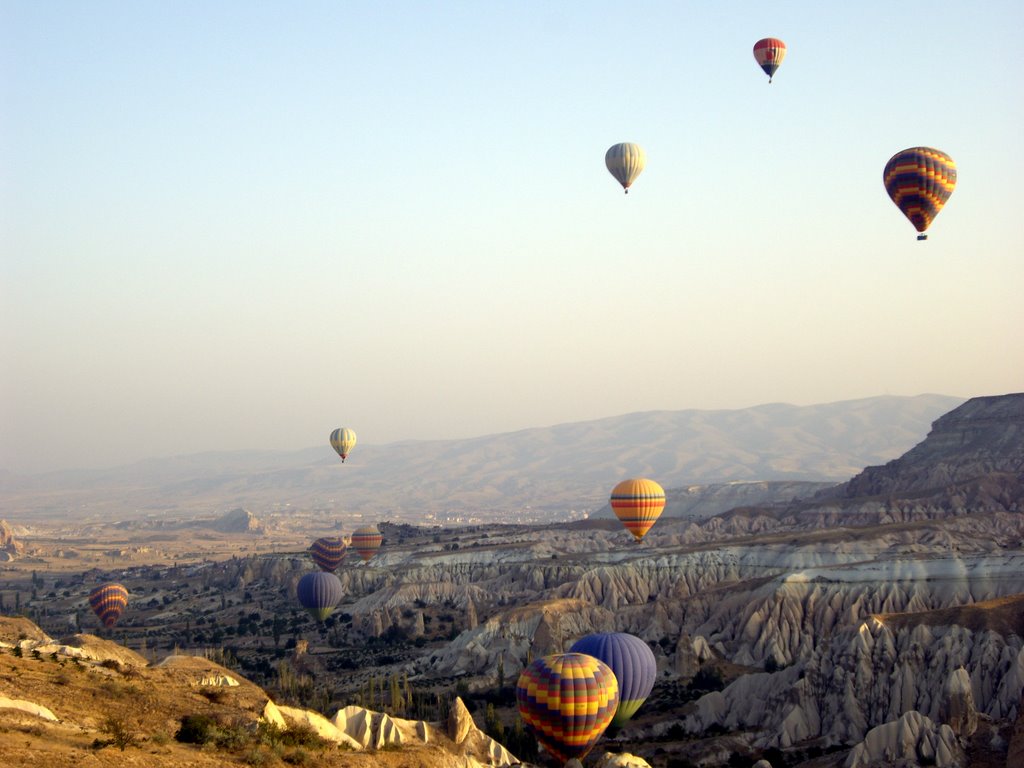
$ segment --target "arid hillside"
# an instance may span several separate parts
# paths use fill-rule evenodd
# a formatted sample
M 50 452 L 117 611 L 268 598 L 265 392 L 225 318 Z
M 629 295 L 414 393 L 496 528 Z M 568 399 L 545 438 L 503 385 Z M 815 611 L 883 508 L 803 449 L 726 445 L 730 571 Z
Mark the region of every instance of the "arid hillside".
M 449 720 L 435 724 L 388 719 L 366 710 L 350 711 L 329 721 L 310 712 L 272 704 L 266 693 L 237 673 L 201 657 L 172 655 L 153 665 L 130 650 L 91 635 L 79 635 L 55 643 L 28 620 L 0 618 L 0 756 L 4 767 L 143 766 L 161 768 L 238 765 L 380 766 L 384 768 L 420 768 L 511 764 L 514 758 L 477 730 L 464 709 L 455 712 Z

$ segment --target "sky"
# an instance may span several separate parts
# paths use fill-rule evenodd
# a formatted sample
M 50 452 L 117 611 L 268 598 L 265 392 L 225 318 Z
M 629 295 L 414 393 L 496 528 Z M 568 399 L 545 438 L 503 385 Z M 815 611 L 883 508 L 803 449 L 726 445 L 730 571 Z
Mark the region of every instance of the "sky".
M 146 458 L 219 450 L 304 448 L 322 444 L 337 425 L 354 428 L 361 443 L 460 438 L 650 410 L 743 408 L 769 402 L 812 404 L 888 394 L 988 395 L 1024 390 L 1024 221 L 1020 214 L 1024 154 L 1024 4 L 1019 2 L 835 3 L 577 2 L 0 2 L 0 469 L 19 473 L 112 466 Z M 890 155 L 919 144 L 939 148 L 956 160 L 959 184 L 923 243 L 886 195 L 880 176 Z M 648 165 L 627 196 L 603 167 L 606 148 L 624 140 L 643 145 Z M 786 41 L 787 57 L 770 85 L 752 57 L 753 42 L 769 35 Z

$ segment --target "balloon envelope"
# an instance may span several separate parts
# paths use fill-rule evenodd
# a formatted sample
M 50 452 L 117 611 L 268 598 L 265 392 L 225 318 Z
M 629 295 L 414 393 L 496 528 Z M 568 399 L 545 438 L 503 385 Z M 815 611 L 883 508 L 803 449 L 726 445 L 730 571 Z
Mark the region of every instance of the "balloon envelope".
M 888 195 L 919 233 L 924 233 L 950 197 L 956 185 L 957 173 L 955 164 L 950 156 L 936 149 L 925 147 L 914 147 L 898 152 L 887 162 L 883 174 L 883 181 Z M 925 239 L 926 235 L 921 234 L 918 239 Z
M 611 174 L 622 186 L 628 193 L 628 189 L 645 167 L 646 157 L 644 150 L 638 145 L 633 143 L 620 143 L 608 148 L 605 158 L 606 167 Z
M 343 587 L 337 576 L 332 573 L 318 571 L 303 575 L 297 584 L 297 596 L 300 603 L 315 619 L 322 622 L 331 614 L 343 596 Z
M 650 647 L 642 639 L 627 633 L 596 633 L 582 637 L 573 644 L 569 651 L 590 655 L 607 664 L 615 674 L 619 687 L 619 703 L 611 724 L 619 728 L 632 717 L 650 694 L 656 678 L 656 659 Z
M 128 591 L 123 585 L 116 583 L 108 583 L 94 588 L 89 595 L 89 604 L 104 626 L 111 627 L 115 624 L 127 606 L 128 598 Z
M 769 83 L 786 55 L 786 44 L 778 38 L 765 38 L 756 42 L 753 48 L 753 54 L 758 64 L 769 77 Z
M 368 525 L 360 528 L 353 532 L 351 539 L 351 545 L 357 552 L 364 561 L 369 561 L 380 547 L 382 543 L 382 535 L 374 525 Z
M 346 551 L 345 542 L 339 537 L 322 537 L 315 540 L 309 550 L 315 564 L 323 571 L 332 572 L 336 570 L 344 558 Z
M 659 484 L 649 479 L 637 478 L 623 481 L 616 485 L 611 494 L 610 504 L 617 517 L 634 536 L 639 542 L 660 516 L 665 506 L 665 492 Z
M 356 443 L 356 434 L 354 430 L 347 428 L 337 428 L 330 434 L 330 444 L 338 454 L 344 462 L 349 453 Z
M 572 758 L 583 759 L 612 721 L 619 699 L 618 684 L 612 670 L 600 660 L 586 654 L 568 653 L 547 656 L 536 660 L 525 668 L 518 679 L 516 692 L 519 711 L 523 720 L 547 750 L 563 763 Z

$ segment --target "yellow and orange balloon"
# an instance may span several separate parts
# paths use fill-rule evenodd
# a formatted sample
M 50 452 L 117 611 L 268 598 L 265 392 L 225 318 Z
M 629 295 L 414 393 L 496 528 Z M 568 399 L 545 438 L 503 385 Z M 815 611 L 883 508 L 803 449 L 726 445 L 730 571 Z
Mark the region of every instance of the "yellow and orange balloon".
M 370 560 L 381 546 L 383 538 L 376 526 L 370 525 L 358 528 L 351 534 L 351 545 L 365 562 Z
M 613 488 L 610 499 L 610 504 L 614 512 L 626 529 L 630 531 L 637 541 L 641 540 L 659 518 L 664 508 L 666 499 L 664 490 L 657 482 L 644 478 L 635 478 L 622 481 Z

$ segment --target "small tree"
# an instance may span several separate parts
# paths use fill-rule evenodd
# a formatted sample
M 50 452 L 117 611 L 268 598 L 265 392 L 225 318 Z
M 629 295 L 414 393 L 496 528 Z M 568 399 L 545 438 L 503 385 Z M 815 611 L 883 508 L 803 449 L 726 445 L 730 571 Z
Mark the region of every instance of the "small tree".
M 505 735 L 504 727 L 501 721 L 498 717 L 493 703 L 488 703 L 486 708 L 485 717 L 485 733 L 500 743 L 504 743 Z
M 108 715 L 101 726 L 100 731 L 109 737 L 106 743 L 116 746 L 123 752 L 129 746 L 137 746 L 138 741 L 133 731 L 124 718 L 112 715 Z

